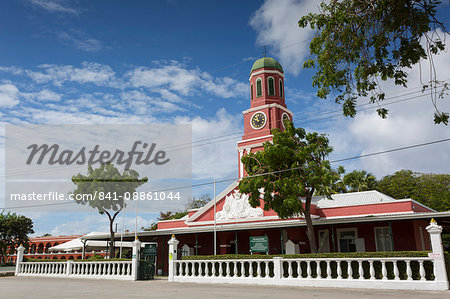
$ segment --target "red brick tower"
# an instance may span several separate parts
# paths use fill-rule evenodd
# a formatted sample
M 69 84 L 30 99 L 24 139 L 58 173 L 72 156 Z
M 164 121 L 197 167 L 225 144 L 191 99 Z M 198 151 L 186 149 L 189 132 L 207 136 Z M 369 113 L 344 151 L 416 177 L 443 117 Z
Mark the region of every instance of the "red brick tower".
M 262 150 L 264 142 L 272 140 L 271 130 L 275 128 L 284 129 L 282 118 L 288 118 L 292 120 L 293 114 L 286 107 L 284 89 L 284 73 L 281 65 L 275 59 L 268 57 L 263 57 L 254 63 L 250 73 L 250 108 L 244 111 L 244 134 L 241 141 L 238 142 L 239 178 L 246 175 L 241 162 L 241 157 L 247 153 Z

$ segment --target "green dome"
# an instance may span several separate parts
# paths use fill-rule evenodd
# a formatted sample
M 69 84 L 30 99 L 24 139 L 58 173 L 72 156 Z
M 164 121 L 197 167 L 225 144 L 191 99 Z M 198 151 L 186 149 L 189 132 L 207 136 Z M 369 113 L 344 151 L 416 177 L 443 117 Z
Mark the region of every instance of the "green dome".
M 271 68 L 276 69 L 282 72 L 283 72 L 283 68 L 282 68 L 281 64 L 274 59 L 270 57 L 263 57 L 254 62 L 254 63 L 251 70 L 252 73 L 255 70 L 263 68 Z

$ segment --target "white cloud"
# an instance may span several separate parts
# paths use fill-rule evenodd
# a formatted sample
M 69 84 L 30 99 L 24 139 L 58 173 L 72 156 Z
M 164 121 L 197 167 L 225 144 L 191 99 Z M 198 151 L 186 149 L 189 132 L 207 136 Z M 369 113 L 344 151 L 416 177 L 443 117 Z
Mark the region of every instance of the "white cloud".
M 266 0 L 262 6 L 258 9 L 250 19 L 250 24 L 257 33 L 257 45 L 268 45 L 270 52 L 275 54 L 279 59 L 285 70 L 295 75 L 299 73 L 302 68 L 303 62 L 309 53 L 309 49 L 306 41 L 312 37 L 312 30 L 305 28 L 299 28 L 298 23 L 299 19 L 304 15 L 311 12 L 318 12 L 318 1 L 314 0 Z
M 193 144 L 192 152 L 193 158 L 192 163 L 194 179 L 206 179 L 211 180 L 215 178 L 221 178 L 235 174 L 237 177 L 237 166 L 238 160 L 236 143 L 240 136 L 242 120 L 241 115 L 231 115 L 224 109 L 220 109 L 215 116 L 208 118 L 196 117 L 192 118 L 184 117 L 179 117 L 175 118 L 175 124 L 192 124 Z M 227 138 L 221 138 L 224 142 L 214 142 L 214 137 L 226 135 L 231 133 L 239 133 L 236 135 L 230 136 Z
M 109 221 L 107 216 L 98 214 L 90 215 L 85 215 L 80 213 L 80 220 L 69 221 L 65 223 L 56 226 L 50 233 L 55 236 L 59 235 L 63 235 L 86 234 L 92 232 L 102 232 L 109 233 Z M 142 227 L 149 227 L 153 223 L 153 219 L 145 217 L 138 216 L 138 231 L 140 231 Z M 135 218 L 126 216 L 124 219 L 124 226 L 125 230 L 134 231 L 135 229 Z M 118 229 L 120 233 L 121 227 L 121 214 L 116 217 L 115 223 L 118 223 Z
M 47 89 L 44 89 L 40 91 L 35 95 L 38 100 L 49 101 L 58 101 L 61 99 L 61 95 L 52 91 Z
M 52 13 L 67 13 L 76 14 L 79 12 L 74 8 L 70 7 L 67 2 L 68 1 L 46 0 L 30 0 L 30 3 L 34 5 L 34 6 Z
M 1 84 L 0 87 L 0 107 L 7 108 L 11 108 L 15 106 L 19 103 L 18 96 L 19 96 L 19 92 L 18 88 L 14 85 L 10 83 L 5 83 L 7 84 Z
M 88 38 L 83 35 L 85 34 L 77 34 L 61 31 L 56 34 L 57 38 L 64 44 L 78 48 L 80 50 L 88 52 L 97 52 L 103 49 L 103 43 L 99 40 L 92 38 Z
M 173 97 L 173 91 L 184 96 L 191 95 L 201 90 L 205 91 L 210 94 L 220 97 L 225 98 L 240 96 L 244 95 L 247 89 L 247 84 L 242 83 L 229 77 L 215 78 L 208 73 L 195 69 L 186 69 L 183 65 L 172 62 L 170 65 L 159 65 L 153 68 L 143 67 L 138 67 L 126 74 L 132 86 L 137 87 L 142 87 L 150 89 L 159 88 L 163 97 L 169 97 L 170 100 L 180 100 Z
M 340 118 L 329 123 L 331 141 L 339 158 L 355 156 L 439 140 L 450 138 L 449 126 L 434 124 L 433 117 L 434 109 L 428 92 L 421 93 L 419 88 L 420 76 L 420 69 L 417 65 L 409 73 L 408 85 L 412 88 L 407 89 L 387 83 L 382 84 L 388 98 L 381 105 L 390 101 L 404 100 L 406 101 L 386 106 L 389 110 L 388 119 L 381 119 L 376 112 L 376 107 L 371 110 L 358 112 L 355 119 L 346 119 Z M 449 142 L 442 143 L 359 159 L 348 163 L 348 169 L 365 169 L 372 172 L 379 177 L 389 174 L 402 169 L 408 169 L 421 172 L 448 173 L 450 162 Z M 449 55 L 442 54 L 434 57 L 437 70 L 437 75 L 440 80 L 450 80 L 450 59 Z M 446 95 L 444 99 L 439 101 L 438 106 L 443 111 L 450 112 L 450 96 Z M 422 79 L 428 72 L 428 63 L 422 63 Z M 367 103 L 369 99 L 362 99 L 361 103 Z M 415 94 L 410 93 L 417 90 Z
M 71 65 L 56 65 L 50 64 L 40 65 L 39 68 L 43 70 L 43 72 L 28 70 L 24 71 L 31 79 L 37 83 L 41 84 L 50 82 L 60 87 L 65 82 L 74 82 L 82 84 L 87 83 L 91 83 L 100 86 L 108 86 L 118 84 L 116 83 L 115 72 L 107 65 L 103 65 L 98 63 L 86 62 L 82 62 L 80 69 Z

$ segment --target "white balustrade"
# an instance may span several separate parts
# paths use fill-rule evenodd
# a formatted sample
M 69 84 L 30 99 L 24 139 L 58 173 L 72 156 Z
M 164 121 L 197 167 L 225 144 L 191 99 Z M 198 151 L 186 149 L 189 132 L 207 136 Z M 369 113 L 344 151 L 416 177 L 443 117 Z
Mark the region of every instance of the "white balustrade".
M 243 283 L 304 286 L 380 288 L 401 289 L 436 289 L 433 271 L 434 259 L 429 257 L 408 257 L 402 258 L 319 258 L 314 260 L 306 259 L 290 259 L 278 258 L 280 262 L 276 259 L 214 260 L 174 260 L 175 269 L 179 269 L 173 277 L 173 281 L 200 282 L 210 282 Z
M 117 279 L 132 280 L 132 261 L 74 261 L 70 260 L 65 262 L 20 262 L 18 272 L 16 275 L 21 276 L 41 276 L 64 277 L 91 278 L 106 278 Z

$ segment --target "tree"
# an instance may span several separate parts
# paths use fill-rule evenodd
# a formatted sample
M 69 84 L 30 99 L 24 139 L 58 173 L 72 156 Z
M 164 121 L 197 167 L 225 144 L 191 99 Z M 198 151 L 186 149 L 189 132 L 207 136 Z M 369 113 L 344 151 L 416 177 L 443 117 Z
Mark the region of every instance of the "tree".
M 450 211 L 450 175 L 446 174 L 424 174 L 407 170 L 402 170 L 390 175 L 386 176 L 379 180 L 376 189 L 381 192 L 398 199 L 411 198 L 438 211 Z
M 158 221 L 171 220 L 176 219 L 180 219 L 187 215 L 188 214 L 188 210 L 193 209 L 197 209 L 202 207 L 207 204 L 211 200 L 211 196 L 208 194 L 204 194 L 196 198 L 195 196 L 187 203 L 184 211 L 178 211 L 180 210 L 174 211 L 160 212 L 160 215 L 155 222 L 152 223 L 149 228 L 142 227 L 142 230 L 147 231 L 156 230 Z
M 395 84 L 406 87 L 407 83 L 408 69 L 426 59 L 430 65 L 428 82 L 420 82 L 424 90 L 429 89 L 435 110 L 434 122 L 448 124 L 449 114 L 438 109 L 437 99 L 442 98 L 449 86 L 437 79 L 432 57 L 445 49 L 443 39 L 448 33 L 443 24 L 436 19 L 436 8 L 441 2 L 437 0 L 331 0 L 329 4 L 321 3 L 321 13 L 304 15 L 299 21 L 299 26 L 303 28 L 309 26 L 316 31 L 310 45 L 310 58 L 305 61 L 304 68 L 316 68 L 316 73 L 313 77 L 313 86 L 317 87 L 317 97 L 326 99 L 330 94 L 335 95 L 335 101 L 342 104 L 344 115 L 354 117 L 356 113 L 356 98 L 370 96 L 370 103 L 378 103 L 377 113 L 384 119 L 387 115 L 387 109 L 380 107 L 379 102 L 385 99 L 385 93 L 381 90 L 380 81 L 392 79 Z
M 187 210 L 192 209 L 197 209 L 202 207 L 208 203 L 210 200 L 211 202 L 211 196 L 208 194 L 204 194 L 196 198 L 195 195 L 189 202 L 186 207 Z
M 376 178 L 373 174 L 369 173 L 368 174 L 365 170 L 361 170 L 359 171 L 356 170 L 344 175 L 343 182 L 345 186 L 349 187 L 347 191 L 354 192 L 358 192 L 363 191 L 374 190 L 376 186 L 377 182 Z
M 114 243 L 114 231 L 113 224 L 116 217 L 126 205 L 125 199 L 133 200 L 133 194 L 137 188 L 148 181 L 147 176 L 139 180 L 139 173 L 131 169 L 125 170 L 121 173 L 114 165 L 109 163 L 100 165 L 98 169 L 93 169 L 91 165 L 88 166 L 88 175 L 79 174 L 72 177 L 72 181 L 78 188 L 73 192 L 75 201 L 79 204 L 85 205 L 87 204 L 91 207 L 98 210 L 101 215 L 106 214 L 109 220 L 110 236 L 110 258 L 114 257 L 115 250 Z
M 21 244 L 23 244 L 27 249 L 29 240 L 28 235 L 34 233 L 33 227 L 33 223 L 31 219 L 25 216 L 14 213 L 5 213 L 1 212 L 0 215 L 0 251 L 1 263 L 5 263 L 5 258 L 8 252 L 9 247 L 10 251 Z M 13 253 L 11 251 L 8 253 Z
M 273 138 L 273 143 L 268 142 L 264 143 L 264 150 L 243 156 L 241 160 L 248 175 L 240 181 L 238 187 L 241 193 L 249 194 L 249 203 L 254 207 L 263 205 L 264 210 L 274 210 L 280 218 L 284 219 L 298 216 L 303 214 L 307 225 L 307 235 L 312 253 L 316 252 L 317 248 L 310 211 L 312 198 L 315 193 L 320 193 L 329 198 L 333 192 L 333 186 L 343 171 L 341 167 L 336 171 L 332 169 L 329 161 L 325 159 L 332 151 L 328 138 L 321 134 L 315 133 L 308 133 L 302 128 L 295 128 L 292 122 L 285 121 L 286 128 L 283 132 L 278 129 L 272 130 Z

